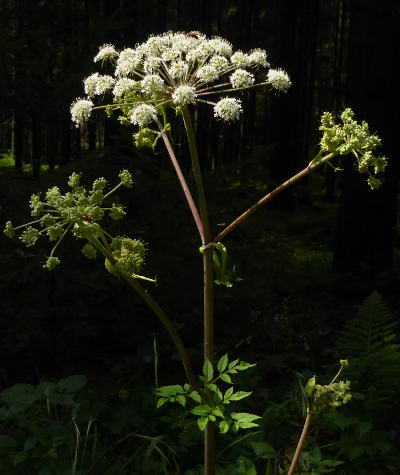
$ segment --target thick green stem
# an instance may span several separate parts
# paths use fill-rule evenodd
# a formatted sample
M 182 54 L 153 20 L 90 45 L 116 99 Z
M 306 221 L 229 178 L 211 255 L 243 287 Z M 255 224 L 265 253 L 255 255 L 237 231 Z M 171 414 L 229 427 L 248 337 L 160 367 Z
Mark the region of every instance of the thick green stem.
M 249 208 L 218 234 L 213 240 L 213 242 L 220 242 L 228 234 L 234 229 L 262 206 L 268 202 L 273 197 L 309 173 L 314 169 L 333 158 L 337 153 L 333 152 L 323 157 L 314 163 L 311 162 L 307 167 L 277 187 L 272 191 L 266 195 L 253 205 Z
M 155 120 L 160 131 L 161 136 L 163 140 L 172 163 L 186 198 L 187 202 L 200 235 L 203 245 L 204 243 L 204 236 L 202 220 L 201 219 L 183 174 L 168 137 L 161 124 L 157 118 Z
M 208 246 L 211 236 L 203 182 L 197 149 L 195 136 L 189 111 L 187 107 L 183 107 L 182 114 L 188 139 L 193 171 L 197 190 L 200 213 L 203 229 L 203 244 L 204 248 L 203 257 L 203 279 L 204 285 L 203 289 L 204 293 L 203 301 L 204 307 L 204 359 L 213 363 L 214 355 L 214 311 L 213 307 L 214 303 L 213 288 L 213 260 L 212 258 L 213 248 Z M 209 422 L 206 427 L 204 433 L 204 475 L 214 475 L 215 471 L 215 425 Z
M 311 417 L 311 412 L 308 406 L 307 408 L 307 412 L 306 417 L 301 435 L 300 436 L 290 467 L 287 475 L 293 475 L 296 465 L 304 444 L 305 438 L 307 434 L 309 428 Z
M 141 285 L 138 280 L 125 275 L 121 275 L 124 279 L 142 298 L 157 317 L 169 334 L 177 350 L 184 368 L 191 390 L 195 390 L 197 387 L 196 378 L 190 362 L 190 360 L 185 347 L 178 333 L 171 322 L 158 304 L 154 299 Z M 89 242 L 114 266 L 116 262 L 109 248 L 101 244 L 98 240 L 93 238 Z

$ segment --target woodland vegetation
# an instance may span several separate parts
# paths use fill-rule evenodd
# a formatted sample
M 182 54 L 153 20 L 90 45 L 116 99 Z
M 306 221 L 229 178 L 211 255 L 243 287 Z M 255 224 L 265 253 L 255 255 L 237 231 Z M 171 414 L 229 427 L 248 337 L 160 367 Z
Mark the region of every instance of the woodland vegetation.
M 27 222 L 29 195 L 56 185 L 63 189 L 70 173 L 82 170 L 84 181 L 114 176 L 116 168 L 132 170 L 136 184 L 132 190 L 118 191 L 118 199 L 127 206 L 127 216 L 115 229 L 129 230 L 142 239 L 150 250 L 146 263 L 146 274 L 158 277 L 158 285 L 151 289 L 181 332 L 194 360 L 199 359 L 202 309 L 199 243 L 165 151 L 157 146 L 156 152 L 134 149 L 131 130 L 97 113 L 87 126 L 77 129 L 71 121 L 70 103 L 82 94 L 82 79 L 95 71 L 92 60 L 101 44 L 111 43 L 120 49 L 140 43 L 150 35 L 169 31 L 199 31 L 229 39 L 236 49 L 266 48 L 270 63 L 284 66 L 294 84 L 287 94 L 265 95 L 254 88 L 242 95 L 245 112 L 240 122 L 230 125 L 215 121 L 205 109 L 197 106 L 194 121 L 213 225 L 226 224 L 268 191 L 309 164 L 319 142 L 318 120 L 324 110 L 337 114 L 349 106 L 380 135 L 389 162 L 381 189 L 371 192 L 348 159 L 339 173 L 327 165 L 291 187 L 243 225 L 228 241 L 229 255 L 243 281 L 215 293 L 216 352 L 258 364 L 239 380 L 242 386 L 254 392 L 247 402 L 252 412 L 263 415 L 259 430 L 219 440 L 217 450 L 220 474 L 285 474 L 303 422 L 300 386 L 315 373 L 326 382 L 334 374 L 339 357 L 350 360 L 344 378 L 352 380 L 352 402 L 341 410 L 318 419 L 310 430 L 297 473 L 399 474 L 400 420 L 395 404 L 400 387 L 400 348 L 397 334 L 400 302 L 399 276 L 398 188 L 400 172 L 397 146 L 398 79 L 395 72 L 399 52 L 398 29 L 400 13 L 397 1 L 328 0 L 202 1 L 180 0 L 0 0 L 0 228 L 9 220 Z M 46 243 L 30 250 L 0 235 L 0 473 L 77 474 L 202 474 L 201 435 L 178 408 L 154 408 L 154 386 L 186 381 L 172 343 L 145 305 L 97 262 L 84 260 L 75 241 L 60 251 L 64 264 L 50 273 L 42 269 Z M 173 146 L 191 185 L 193 179 L 183 127 L 176 120 Z

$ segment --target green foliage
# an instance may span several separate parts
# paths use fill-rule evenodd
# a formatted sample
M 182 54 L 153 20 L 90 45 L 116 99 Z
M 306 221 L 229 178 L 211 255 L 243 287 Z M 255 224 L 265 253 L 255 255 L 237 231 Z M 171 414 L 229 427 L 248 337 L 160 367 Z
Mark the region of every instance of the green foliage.
M 209 422 L 213 423 L 218 421 L 220 433 L 226 433 L 231 429 L 234 433 L 241 429 L 246 429 L 259 426 L 254 421 L 261 418 L 259 416 L 243 412 L 230 412 L 226 411 L 226 407 L 233 402 L 239 401 L 251 395 L 251 392 L 241 391 L 234 392 L 234 388 L 231 386 L 223 392 L 216 383 L 219 380 L 232 385 L 231 375 L 236 374 L 240 371 L 246 370 L 255 365 L 237 359 L 229 362 L 227 353 L 219 359 L 217 366 L 217 376 L 215 376 L 215 371 L 210 361 L 206 360 L 203 366 L 203 375 L 199 377 L 204 385 L 204 389 L 192 390 L 188 384 L 164 386 L 155 390 L 158 397 L 157 406 L 158 408 L 162 406 L 167 402 L 176 402 L 185 408 L 188 400 L 197 403 L 189 412 L 198 417 L 197 422 L 199 428 L 202 432 Z
M 45 475 L 55 473 L 65 474 L 76 473 L 71 471 L 71 456 L 76 448 L 76 420 L 79 416 L 85 421 L 89 429 L 88 402 L 79 395 L 87 382 L 87 378 L 82 375 L 74 375 L 60 380 L 58 383 L 43 381 L 35 387 L 29 384 L 17 384 L 1 392 L 0 420 L 3 427 L 3 433 L 0 437 L 0 472 L 5 473 L 22 474 L 27 472 Z
M 346 323 L 338 335 L 337 342 L 337 351 L 351 359 L 351 366 L 348 372 L 349 376 L 355 381 L 356 391 L 360 393 L 358 398 L 363 400 L 368 410 L 373 412 L 390 409 L 395 403 L 395 398 L 400 388 L 400 345 L 396 342 L 396 335 L 395 330 L 398 324 L 393 319 L 393 315 L 381 297 L 377 292 L 373 292 L 365 301 L 360 308 L 357 316 Z

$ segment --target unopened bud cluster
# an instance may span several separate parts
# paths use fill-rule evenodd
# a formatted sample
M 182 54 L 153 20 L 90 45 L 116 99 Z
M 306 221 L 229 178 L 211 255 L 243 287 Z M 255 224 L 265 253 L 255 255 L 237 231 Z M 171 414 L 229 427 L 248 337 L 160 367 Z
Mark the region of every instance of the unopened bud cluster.
M 109 182 L 104 178 L 99 178 L 94 181 L 90 191 L 80 184 L 81 175 L 74 172 L 68 179 L 69 191 L 63 194 L 57 186 L 48 189 L 43 198 L 40 193 L 32 195 L 30 199 L 31 214 L 34 220 L 28 223 L 14 228 L 11 221 L 7 222 L 3 233 L 9 237 L 14 237 L 16 231 L 22 230 L 19 239 L 28 247 L 35 245 L 39 238 L 44 235 L 56 243 L 43 267 L 51 270 L 61 262 L 54 254 L 55 250 L 69 231 L 78 239 L 83 239 L 87 241 L 81 252 L 87 257 L 93 259 L 96 255 L 96 249 L 94 244 L 105 235 L 99 223 L 106 214 L 113 220 L 121 219 L 125 214 L 123 207 L 114 203 L 109 206 L 104 206 L 102 202 L 121 186 L 132 187 L 133 180 L 128 170 L 124 170 L 119 173 L 120 183 L 107 193 L 104 192 Z
M 320 129 L 324 133 L 320 142 L 321 150 L 329 152 L 336 152 L 341 155 L 352 154 L 356 157 L 359 172 L 368 175 L 368 184 L 372 189 L 376 189 L 380 187 L 381 181 L 376 175 L 385 170 L 387 163 L 387 158 L 383 156 L 378 156 L 374 155 L 375 149 L 381 145 L 381 141 L 378 136 L 370 133 L 368 124 L 364 121 L 360 124 L 353 119 L 354 113 L 349 107 L 342 112 L 340 116 L 342 124 L 336 124 L 333 115 L 327 111 L 322 115 Z
M 348 360 L 340 360 L 341 367 L 336 377 L 332 380 L 330 384 L 324 385 L 317 384 L 315 375 L 311 378 L 309 380 L 304 389 L 310 411 L 314 414 L 319 414 L 339 407 L 349 402 L 351 398 L 350 390 L 351 382 L 349 381 L 341 381 L 335 382 L 337 378 L 343 369 L 348 366 Z
M 87 97 L 76 100 L 71 107 L 72 120 L 78 125 L 83 124 L 89 117 L 95 105 L 96 97 L 106 94 L 113 96 L 112 110 L 119 109 L 127 120 L 141 128 L 146 126 L 159 114 L 161 105 L 170 105 L 178 109 L 197 102 L 204 102 L 214 106 L 214 116 L 226 121 L 237 120 L 242 110 L 240 98 L 231 98 L 227 101 L 227 95 L 257 85 L 268 85 L 279 91 L 286 92 L 291 84 L 288 74 L 280 69 L 269 69 L 266 50 L 255 49 L 247 53 L 240 51 L 234 52 L 230 43 L 221 37 L 208 38 L 200 33 L 190 34 L 169 32 L 164 34 L 149 37 L 147 41 L 132 48 L 127 48 L 119 52 L 110 44 L 103 45 L 94 59 L 103 63 L 108 61 L 114 64 L 114 75 L 102 75 L 95 73 L 84 80 L 84 89 Z M 208 97 L 217 97 L 215 103 Z

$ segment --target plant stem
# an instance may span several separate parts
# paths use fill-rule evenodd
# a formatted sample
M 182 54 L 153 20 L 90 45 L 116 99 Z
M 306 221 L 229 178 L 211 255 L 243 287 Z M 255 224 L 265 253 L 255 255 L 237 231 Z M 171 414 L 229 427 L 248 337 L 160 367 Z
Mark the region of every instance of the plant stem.
M 141 285 L 138 280 L 125 275 L 121 275 L 124 279 L 142 298 L 157 317 L 169 334 L 177 350 L 184 368 L 188 382 L 190 386 L 191 390 L 196 390 L 197 386 L 195 375 L 191 365 L 190 360 L 185 347 L 177 331 L 162 309 L 154 299 Z M 113 265 L 115 265 L 116 261 L 110 251 L 96 239 L 92 238 L 89 242 Z
M 164 312 L 158 304 L 148 292 L 142 286 L 137 280 L 123 275 L 124 280 L 140 295 L 160 321 L 167 331 L 176 347 L 185 370 L 185 371 L 191 390 L 195 390 L 197 387 L 196 378 L 194 373 L 185 347 L 178 333 Z
M 201 239 L 204 245 L 204 236 L 202 220 L 201 219 L 183 174 L 172 147 L 168 137 L 161 124 L 157 118 L 154 119 L 160 131 L 160 133 L 166 147 L 172 163 L 186 198 L 189 207 L 191 211 Z
M 203 244 L 204 248 L 203 257 L 203 286 L 204 338 L 203 342 L 204 352 L 204 361 L 209 360 L 212 365 L 214 358 L 214 310 L 213 281 L 213 248 L 208 246 L 210 239 L 210 229 L 203 182 L 197 149 L 195 136 L 189 111 L 187 107 L 183 107 L 182 114 L 188 140 L 193 172 L 196 185 L 201 218 L 203 230 Z M 215 424 L 208 422 L 204 432 L 204 475 L 214 475 L 215 471 Z
M 267 194 L 243 213 L 230 224 L 226 227 L 214 238 L 212 242 L 220 242 L 228 234 L 234 229 L 273 197 L 278 194 L 289 186 L 297 181 L 304 176 L 311 172 L 311 171 L 332 158 L 337 154 L 337 152 L 333 152 L 323 157 L 316 162 L 309 165 L 304 169 L 274 189 L 274 190 Z
M 309 428 L 311 417 L 311 412 L 308 406 L 307 408 L 306 418 L 305 420 L 302 432 L 299 439 L 292 461 L 287 475 L 293 475 L 298 459 L 302 450 L 305 438 Z

